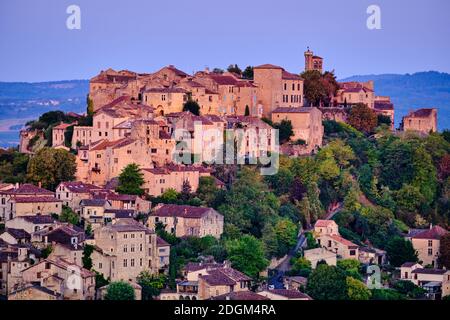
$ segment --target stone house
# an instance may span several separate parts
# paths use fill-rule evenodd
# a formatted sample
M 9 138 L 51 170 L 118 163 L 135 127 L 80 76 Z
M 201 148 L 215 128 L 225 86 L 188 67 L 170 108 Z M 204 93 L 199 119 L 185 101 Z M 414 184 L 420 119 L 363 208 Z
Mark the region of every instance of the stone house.
M 147 223 L 150 228 L 154 229 L 158 223 L 162 223 L 165 227 L 165 231 L 172 233 L 177 237 L 193 236 L 202 237 L 209 235 L 219 239 L 223 231 L 223 216 L 213 209 L 204 207 L 196 207 L 184 205 L 163 204 L 156 207 L 150 215 Z

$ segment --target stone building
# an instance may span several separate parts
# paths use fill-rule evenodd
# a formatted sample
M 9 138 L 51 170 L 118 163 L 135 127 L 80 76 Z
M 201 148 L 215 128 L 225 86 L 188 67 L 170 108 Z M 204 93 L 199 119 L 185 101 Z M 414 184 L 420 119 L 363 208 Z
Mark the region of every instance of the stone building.
M 306 107 L 298 108 L 279 107 L 272 112 L 272 121 L 277 124 L 283 120 L 289 120 L 292 125 L 294 135 L 291 137 L 291 141 L 303 140 L 306 145 L 308 146 L 311 151 L 322 146 L 322 142 L 324 131 L 322 123 L 322 113 L 319 109 L 314 107 L 310 108 Z
M 413 247 L 417 252 L 419 261 L 421 261 L 423 265 L 437 266 L 440 252 L 440 239 L 449 232 L 443 228 L 439 226 L 432 226 L 431 224 L 429 229 L 419 230 L 409 238 L 411 240 Z
M 258 89 L 258 101 L 263 107 L 262 116 L 270 118 L 272 111 L 279 107 L 302 107 L 304 103 L 303 96 L 303 80 L 299 75 L 288 72 L 281 67 L 270 64 L 266 64 L 254 67 L 254 82 Z
M 410 112 L 405 116 L 403 117 L 400 126 L 401 129 L 405 131 L 412 130 L 410 131 L 415 131 L 427 134 L 431 132 L 437 132 L 437 109 L 433 108 L 425 108 Z
M 223 232 L 223 216 L 215 210 L 211 208 L 182 205 L 163 204 L 156 207 L 150 215 L 147 223 L 150 228 L 154 229 L 158 223 L 162 223 L 164 226 L 166 231 L 171 233 L 178 237 L 190 236 L 203 237 L 209 235 L 219 238 Z
M 158 242 L 156 233 L 137 222 L 132 219 L 119 219 L 116 223 L 107 225 L 94 231 L 95 249 L 92 255 L 93 266 L 95 270 L 101 273 L 112 281 L 117 281 L 121 280 L 135 282 L 138 275 L 143 271 L 147 271 L 153 274 L 162 273 L 158 248 Z M 166 251 L 163 256 L 166 256 Z
M 304 53 L 305 59 L 305 71 L 310 71 L 315 70 L 321 72 L 319 73 L 323 73 L 323 58 L 315 55 L 314 54 L 308 47 L 306 52 Z

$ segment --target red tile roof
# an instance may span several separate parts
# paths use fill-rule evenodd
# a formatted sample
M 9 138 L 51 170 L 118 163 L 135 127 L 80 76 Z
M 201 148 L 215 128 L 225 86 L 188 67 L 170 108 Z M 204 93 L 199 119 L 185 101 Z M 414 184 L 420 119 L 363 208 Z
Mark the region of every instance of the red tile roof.
M 159 237 L 157 237 L 157 247 L 166 247 L 171 245 L 163 239 Z
M 428 229 L 418 233 L 411 237 L 414 239 L 433 239 L 437 240 L 442 239 L 440 238 L 448 233 L 448 231 L 443 228 L 439 226 L 434 226 L 430 229 Z
M 246 300 L 250 301 L 259 300 L 270 300 L 270 299 L 252 291 L 234 291 L 229 293 L 213 297 L 211 297 L 211 300 Z
M 63 182 L 60 184 L 71 192 L 76 193 L 88 193 L 93 190 L 100 190 L 103 188 L 93 185 L 94 184 L 89 184 L 77 181 L 73 181 L 75 182 Z
M 287 80 L 303 80 L 303 78 L 299 75 L 288 72 L 284 70 L 283 69 L 282 75 L 282 79 Z
M 312 300 L 312 298 L 306 294 L 303 293 L 297 290 L 277 289 L 273 289 L 266 292 L 268 292 L 285 297 L 291 299 L 305 299 Z
M 187 218 L 200 218 L 204 216 L 208 212 L 215 209 L 204 207 L 198 207 L 183 205 L 165 204 L 154 210 L 156 211 L 150 214 L 153 216 L 159 216 L 174 217 L 172 216 Z
M 346 239 L 338 235 L 326 235 L 336 241 L 341 243 L 349 247 L 357 247 L 359 246 Z
M 424 108 L 414 111 L 411 112 L 406 116 L 411 117 L 426 118 L 431 116 L 434 109 L 432 108 Z
M 316 227 L 326 227 L 330 225 L 334 224 L 336 223 L 332 220 L 326 220 L 320 219 L 316 221 L 315 226 Z
M 58 198 L 47 196 L 29 196 L 25 197 L 14 197 L 11 199 L 17 203 L 27 203 L 46 202 L 61 202 L 63 201 L 56 199 Z
M 284 69 L 281 67 L 276 65 L 270 64 L 262 64 L 264 65 L 255 66 L 254 69 Z
M 1 193 L 5 194 L 18 195 L 53 195 L 54 193 L 48 190 L 41 188 L 38 187 L 32 184 L 22 184 L 17 189 L 15 188 L 0 192 Z

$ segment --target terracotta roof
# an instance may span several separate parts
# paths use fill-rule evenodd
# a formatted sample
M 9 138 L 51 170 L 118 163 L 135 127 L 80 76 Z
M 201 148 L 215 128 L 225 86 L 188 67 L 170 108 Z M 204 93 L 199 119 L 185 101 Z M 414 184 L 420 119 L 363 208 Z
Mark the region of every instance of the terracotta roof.
M 422 268 L 418 268 L 414 270 L 411 273 L 423 274 L 438 275 L 444 274 L 448 271 L 444 269 L 434 269 Z
M 357 247 L 359 246 L 346 239 L 338 235 L 326 235 L 336 241 L 341 243 L 349 247 Z
M 94 151 L 105 150 L 108 148 L 118 149 L 138 141 L 130 138 L 121 138 L 123 139 L 115 140 L 116 141 L 103 140 L 90 149 L 90 151 Z
M 206 268 L 207 269 L 212 269 L 223 268 L 224 266 L 224 264 L 220 263 L 214 263 L 216 262 L 210 263 L 202 263 L 188 262 L 183 269 L 187 272 L 193 272 L 201 270 Z
M 303 80 L 303 78 L 299 75 L 288 72 L 284 70 L 283 69 L 282 75 L 282 79 L 287 80 Z
M 22 184 L 17 189 L 15 188 L 0 192 L 4 194 L 23 195 L 53 195 L 54 193 L 48 190 L 41 188 L 38 187 L 32 184 Z
M 113 201 L 136 201 L 137 197 L 136 195 L 121 194 L 109 193 L 108 193 L 106 197 L 106 199 Z
M 285 297 L 291 299 L 305 299 L 312 300 L 312 298 L 306 294 L 303 293 L 297 290 L 279 289 L 273 289 L 271 290 L 267 290 L 267 292 L 268 292 Z
M 281 67 L 276 65 L 270 64 L 264 64 L 262 65 L 256 66 L 252 69 L 284 69 Z
M 98 190 L 103 188 L 96 186 L 92 184 L 82 183 L 84 182 L 75 181 L 77 182 L 63 182 L 60 184 L 71 192 L 76 193 L 88 193 L 92 190 Z
M 448 231 L 443 228 L 439 226 L 433 226 L 432 228 L 418 233 L 412 236 L 413 239 L 434 239 L 439 240 L 440 238 L 448 233 Z
M 31 216 L 25 216 L 19 217 L 24 219 L 26 219 L 25 220 L 34 224 L 50 224 L 55 222 L 55 220 L 52 216 L 48 215 L 35 215 Z
M 158 236 L 157 239 L 157 247 L 163 247 L 170 246 L 170 244 L 163 239 Z
M 160 71 L 164 69 L 168 69 L 172 71 L 178 76 L 182 77 L 186 77 L 190 75 L 181 70 L 177 68 L 172 65 L 168 65 L 170 66 L 167 66 L 161 69 Z
M 63 130 L 68 128 L 69 127 L 74 125 L 74 123 L 69 124 L 67 123 L 60 123 L 60 124 L 54 127 L 53 129 L 59 129 Z
M 310 113 L 313 109 L 312 107 L 278 107 L 271 113 Z
M 62 201 L 50 196 L 28 196 L 26 197 L 13 197 L 12 200 L 17 203 L 27 203 L 46 202 L 62 202 Z
M 116 219 L 133 218 L 134 216 L 134 210 L 122 209 L 107 209 L 103 212 L 108 213 L 112 213 L 114 214 Z
M 380 110 L 394 110 L 394 106 L 391 102 L 379 101 L 375 101 L 374 106 L 375 109 Z
M 408 117 L 412 117 L 425 118 L 430 117 L 434 109 L 430 108 L 423 108 L 415 111 L 410 112 L 407 116 Z
M 229 293 L 213 297 L 211 297 L 211 300 L 263 300 L 270 300 L 270 299 L 252 291 L 234 291 Z
M 171 87 L 167 88 L 165 87 L 161 87 L 163 88 L 150 88 L 145 90 L 144 92 L 153 93 L 184 93 L 184 94 L 188 93 L 188 91 L 182 88 L 175 87 Z
M 8 228 L 6 228 L 5 232 L 10 234 L 13 238 L 18 239 L 31 239 L 31 235 L 29 233 L 22 229 Z
M 171 134 L 163 130 L 160 130 L 159 133 L 159 139 L 164 139 L 168 140 L 172 139 L 172 138 Z
M 209 77 L 215 81 L 218 85 L 236 85 L 238 82 L 238 80 L 233 77 L 228 75 L 214 74 L 209 74 Z
M 83 206 L 101 207 L 103 207 L 106 205 L 107 201 L 108 200 L 102 199 L 83 199 L 82 201 L 81 199 L 80 205 Z
M 328 227 L 330 225 L 337 224 L 332 220 L 326 220 L 320 219 L 316 221 L 315 226 L 316 227 Z
M 256 89 L 256 86 L 250 81 L 238 81 L 235 86 L 238 87 L 255 87 Z
M 185 205 L 165 204 L 156 209 L 151 215 L 154 216 L 172 216 L 188 218 L 200 218 L 204 215 L 211 210 L 215 210 L 211 208 L 203 207 L 197 207 Z
M 236 284 L 236 281 L 235 281 L 223 273 L 216 269 L 214 270 L 210 270 L 207 275 L 202 275 L 198 277 L 202 279 L 210 285 L 212 286 L 227 285 L 231 286 Z
M 413 266 L 419 263 L 415 262 L 406 262 L 402 264 L 401 267 L 406 267 L 408 268 Z

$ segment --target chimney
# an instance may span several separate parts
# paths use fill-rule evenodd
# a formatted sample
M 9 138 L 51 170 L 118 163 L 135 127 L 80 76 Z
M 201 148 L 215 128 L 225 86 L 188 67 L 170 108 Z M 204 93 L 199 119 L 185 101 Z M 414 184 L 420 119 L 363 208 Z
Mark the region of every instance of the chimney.
M 42 184 L 40 180 L 38 183 L 38 187 L 41 188 L 42 186 Z

